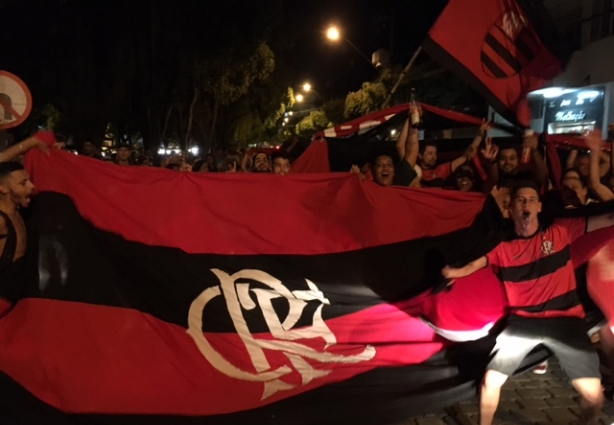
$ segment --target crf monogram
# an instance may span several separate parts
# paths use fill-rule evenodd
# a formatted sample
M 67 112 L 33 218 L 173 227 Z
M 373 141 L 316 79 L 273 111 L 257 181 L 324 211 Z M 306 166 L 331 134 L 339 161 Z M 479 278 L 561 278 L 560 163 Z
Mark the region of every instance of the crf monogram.
M 361 351 L 353 355 L 339 355 L 326 350 L 336 344 L 336 338 L 322 318 L 322 308 L 330 303 L 313 282 L 305 280 L 309 289 L 291 291 L 276 278 L 260 270 L 243 270 L 230 275 L 220 269 L 211 269 L 219 280 L 220 285 L 206 289 L 191 304 L 188 317 L 188 332 L 207 361 L 219 371 L 236 379 L 264 383 L 263 400 L 277 392 L 291 389 L 297 386 L 281 380 L 296 371 L 300 374 L 302 385 L 306 385 L 315 379 L 328 375 L 332 371 L 316 369 L 312 363 L 356 363 L 371 360 L 376 353 L 373 346 L 364 346 Z M 208 303 L 217 296 L 223 296 L 235 328 L 245 347 L 256 373 L 244 370 L 238 367 L 217 351 L 203 333 L 203 311 Z M 260 307 L 273 339 L 261 339 L 252 336 L 242 310 L 251 310 Z M 309 301 L 318 303 L 311 326 L 293 329 L 300 318 Z M 282 351 L 289 363 L 275 369 L 271 368 L 266 356 L 266 351 Z M 273 307 L 273 299 L 286 298 L 289 308 L 286 318 L 282 322 Z M 320 338 L 326 343 L 325 349 L 321 351 L 295 341 Z M 269 289 L 251 288 L 249 283 L 241 283 L 249 280 L 261 283 Z M 257 303 L 252 300 L 250 293 L 255 295 Z

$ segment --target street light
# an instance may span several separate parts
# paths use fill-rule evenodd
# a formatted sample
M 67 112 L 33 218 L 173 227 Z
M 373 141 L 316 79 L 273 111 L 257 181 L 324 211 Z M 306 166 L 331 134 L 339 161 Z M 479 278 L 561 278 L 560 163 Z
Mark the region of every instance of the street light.
M 300 93 L 295 96 L 296 101 L 300 103 L 301 102 L 303 102 L 304 98 L 304 96 Z
M 310 91 L 312 87 L 310 83 L 306 82 L 307 83 L 304 83 L 302 87 L 303 89 L 303 91 L 308 92 Z
M 340 37 L 340 33 L 337 27 L 333 26 L 330 26 L 328 29 L 326 34 L 329 39 L 333 41 L 337 41 Z
M 329 40 L 336 42 L 342 38 L 340 31 L 336 26 L 332 25 L 327 29 L 326 35 Z M 354 50 L 372 66 L 376 69 L 378 69 L 367 56 L 359 49 L 348 39 L 343 36 L 343 40 L 347 42 Z

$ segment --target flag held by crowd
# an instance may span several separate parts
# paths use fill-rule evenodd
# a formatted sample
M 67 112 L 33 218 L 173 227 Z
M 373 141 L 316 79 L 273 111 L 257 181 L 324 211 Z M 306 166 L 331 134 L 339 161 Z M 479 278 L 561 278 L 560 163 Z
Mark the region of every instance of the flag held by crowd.
M 428 54 L 461 78 L 478 92 L 508 121 L 528 127 L 531 117 L 526 97 L 528 93 L 543 87 L 562 71 L 571 54 L 571 50 L 563 43 L 541 2 L 529 0 L 451 0 L 430 31 L 422 46 Z
M 435 408 L 474 395 L 476 378 L 484 366 L 492 338 L 455 346 L 437 332 L 456 333 L 457 339 L 472 340 L 483 337 L 506 310 L 502 291 L 491 272 L 441 295 L 438 304 L 428 294 L 430 272 L 424 261 L 435 250 L 451 261 L 465 261 L 468 252 L 485 252 L 495 244 L 500 215 L 497 206 L 480 195 L 382 188 L 351 174 L 282 176 L 188 174 L 156 169 L 121 167 L 53 150 L 49 157 L 35 150 L 27 156 L 27 166 L 38 188 L 29 220 L 32 226 L 23 297 L 0 321 L 0 411 L 10 423 L 124 423 L 231 424 L 250 423 L 293 424 L 372 423 L 398 420 L 429 407 Z M 453 313 L 459 307 L 455 297 L 480 306 L 473 315 Z

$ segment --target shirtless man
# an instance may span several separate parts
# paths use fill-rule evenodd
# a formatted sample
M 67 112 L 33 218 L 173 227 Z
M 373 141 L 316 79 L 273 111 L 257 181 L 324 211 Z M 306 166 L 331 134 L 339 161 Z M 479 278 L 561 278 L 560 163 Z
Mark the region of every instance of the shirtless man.
M 30 149 L 36 147 L 45 150 L 47 145 L 37 138 L 32 137 L 9 148 L 0 154 L 0 316 L 8 305 L 12 304 L 17 298 L 19 289 L 16 280 L 26 252 L 27 236 L 25 224 L 19 212 L 20 208 L 27 207 L 30 202 L 30 197 L 34 190 L 34 186 L 23 166 L 18 162 L 11 162 L 17 157 L 23 154 Z

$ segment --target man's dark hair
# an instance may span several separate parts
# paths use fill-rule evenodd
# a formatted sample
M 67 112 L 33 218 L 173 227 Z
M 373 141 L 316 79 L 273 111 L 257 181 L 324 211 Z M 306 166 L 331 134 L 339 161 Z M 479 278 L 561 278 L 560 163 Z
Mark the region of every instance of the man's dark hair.
M 290 160 L 290 156 L 289 155 L 286 151 L 281 150 L 277 150 L 273 153 L 272 153 L 270 157 L 272 163 L 275 159 L 280 158 Z
M 207 164 L 206 161 L 201 159 L 194 162 L 194 163 L 192 166 L 192 172 L 200 172 L 204 165 L 205 166 Z
M 536 183 L 530 180 L 523 180 L 515 183 L 511 188 L 510 196 L 512 201 L 516 198 L 517 195 L 520 190 L 529 188 L 530 189 L 534 189 L 537 194 L 539 200 L 540 196 L 540 191 Z
M 0 162 L 0 179 L 3 179 L 10 175 L 13 172 L 21 170 L 25 170 L 22 164 L 18 162 L 12 161 L 8 161 L 6 162 Z
M 517 146 L 512 143 L 508 142 L 503 142 L 499 147 L 499 155 L 502 151 L 507 150 L 514 150 L 518 153 Z
M 436 150 L 438 146 L 435 140 L 431 139 L 432 140 L 425 140 L 420 143 L 419 149 L 419 153 L 422 154 L 423 154 L 428 146 L 431 146 L 436 148 Z
M 255 160 L 256 156 L 260 154 L 264 154 L 268 159 L 269 157 L 269 155 L 264 151 L 261 150 L 257 151 L 253 154 L 252 159 Z

